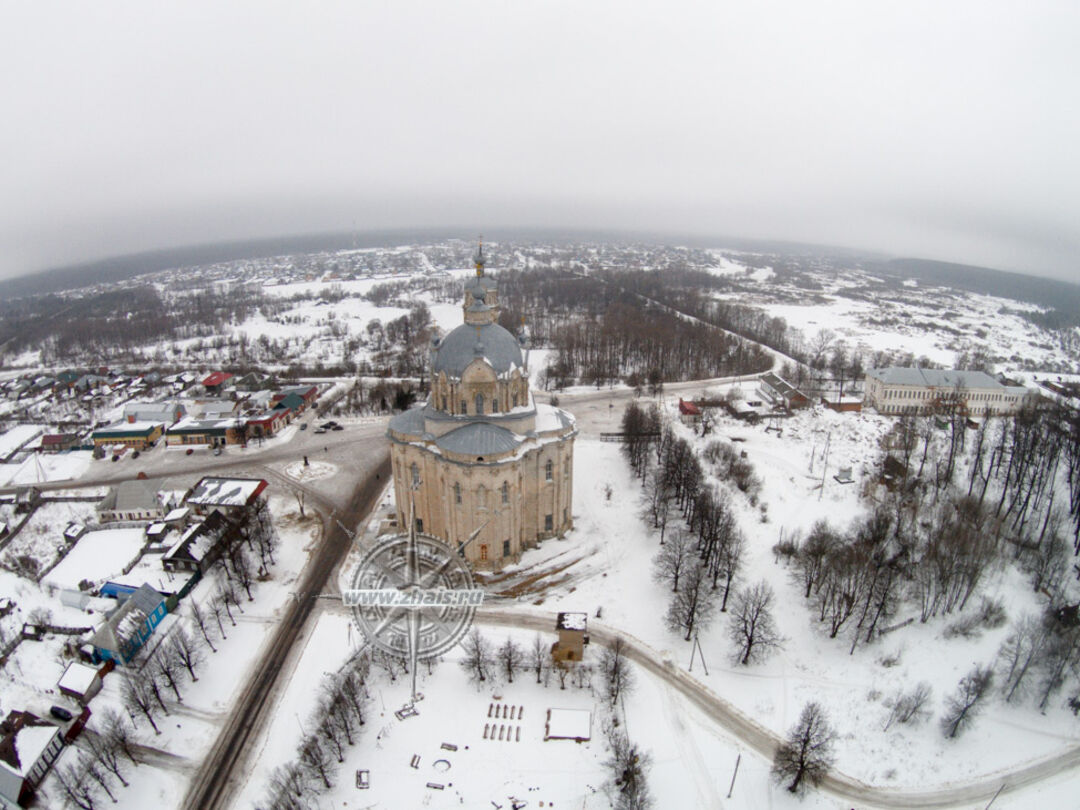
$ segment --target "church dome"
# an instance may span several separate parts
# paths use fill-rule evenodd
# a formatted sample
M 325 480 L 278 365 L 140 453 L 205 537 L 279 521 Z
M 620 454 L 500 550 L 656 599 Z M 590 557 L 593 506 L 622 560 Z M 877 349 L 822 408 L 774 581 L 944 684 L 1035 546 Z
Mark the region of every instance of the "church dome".
M 524 364 L 518 340 L 508 331 L 494 322 L 481 325 L 462 324 L 451 331 L 439 345 L 434 359 L 433 370 L 435 374 L 443 372 L 450 378 L 460 379 L 466 367 L 478 357 L 483 357 L 493 368 L 497 375 L 507 374 L 514 367 L 522 368 Z

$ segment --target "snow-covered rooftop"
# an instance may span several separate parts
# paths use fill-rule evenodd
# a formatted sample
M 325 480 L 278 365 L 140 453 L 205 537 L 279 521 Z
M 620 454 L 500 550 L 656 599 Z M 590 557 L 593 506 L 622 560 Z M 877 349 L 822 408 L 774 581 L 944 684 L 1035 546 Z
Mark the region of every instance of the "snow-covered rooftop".
M 97 668 L 78 662 L 71 662 L 58 682 L 58 687 L 83 695 L 91 687 L 97 675 Z
M 267 482 L 261 479 L 236 479 L 207 477 L 200 480 L 191 491 L 186 500 L 190 504 L 210 506 L 244 506 L 256 495 L 267 486 Z
M 548 709 L 545 730 L 545 740 L 556 739 L 568 739 L 580 741 L 589 740 L 591 736 L 591 711 L 579 709 L 555 709 Z

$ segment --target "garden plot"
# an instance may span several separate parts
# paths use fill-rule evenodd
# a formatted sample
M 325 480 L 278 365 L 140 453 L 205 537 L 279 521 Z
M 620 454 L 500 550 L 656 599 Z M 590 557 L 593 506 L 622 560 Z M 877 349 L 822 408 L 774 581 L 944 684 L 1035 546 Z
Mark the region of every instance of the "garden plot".
M 96 520 L 95 503 L 71 501 L 67 502 L 45 502 L 38 507 L 19 533 L 12 539 L 3 552 L 3 565 L 31 576 L 36 576 L 47 569 L 60 555 L 66 546 L 62 533 L 69 522 L 86 523 Z
M 146 534 L 143 528 L 98 529 L 85 534 L 61 562 L 46 575 L 43 581 L 43 585 L 70 590 L 79 590 L 80 582 L 87 581 L 97 587 L 109 578 L 120 574 L 127 565 L 133 563 L 146 543 Z

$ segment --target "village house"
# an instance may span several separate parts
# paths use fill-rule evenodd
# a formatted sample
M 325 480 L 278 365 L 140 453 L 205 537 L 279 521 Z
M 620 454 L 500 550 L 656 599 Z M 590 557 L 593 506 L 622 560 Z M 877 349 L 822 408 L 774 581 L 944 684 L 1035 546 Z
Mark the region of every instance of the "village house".
M 702 412 L 700 408 L 692 402 L 686 401 L 680 398 L 678 404 L 679 418 L 682 423 L 689 426 L 700 424 L 702 420 Z
M 266 438 L 274 436 L 288 424 L 288 413 L 280 411 L 271 411 L 247 419 L 249 438 Z
M 110 490 L 103 500 L 96 507 L 100 523 L 126 521 L 158 520 L 164 516 L 165 510 L 158 496 L 154 483 L 146 480 L 137 479 L 122 482 Z
M 168 572 L 197 572 L 204 573 L 224 552 L 230 543 L 230 536 L 235 530 L 234 525 L 219 511 L 212 511 L 204 520 L 189 527 L 173 545 L 166 551 L 161 560 L 162 567 Z
M 59 433 L 57 434 L 46 434 L 42 436 L 39 448 L 41 452 L 50 453 L 64 452 L 70 450 L 79 444 L 79 435 L 72 433 Z
M 124 420 L 129 423 L 144 422 L 160 423 L 167 426 L 175 423 L 184 417 L 187 413 L 186 408 L 182 403 L 174 401 L 145 403 L 143 402 L 129 403 L 124 406 Z
M 860 412 L 862 409 L 862 398 L 857 396 L 847 395 L 840 396 L 834 395 L 828 395 L 821 398 L 821 402 L 824 407 L 837 412 Z
M 262 479 L 203 477 L 187 494 L 183 502 L 197 514 L 206 515 L 216 510 L 231 513 L 253 504 L 268 486 L 268 482 Z
M 93 660 L 98 663 L 113 659 L 119 665 L 129 664 L 167 614 L 166 599 L 150 585 L 144 583 L 122 603 L 120 607 L 105 621 L 89 641 L 93 651 Z
M 298 394 L 290 392 L 277 399 L 272 408 L 273 412 L 284 415 L 288 421 L 303 413 L 306 407 L 306 401 Z
M 199 419 L 187 417 L 169 428 L 166 434 L 166 446 L 179 446 L 203 445 L 214 447 L 242 443 L 244 420 L 236 418 L 218 419 Z
M 63 750 L 63 740 L 59 727 L 47 722 L 28 712 L 11 711 L 0 726 L 0 733 L 4 734 L 0 740 L 0 796 L 7 807 L 25 807 L 29 805 L 35 792 L 51 766 Z
M 165 425 L 161 422 L 121 422 L 93 431 L 91 438 L 95 447 L 104 447 L 120 445 L 137 450 L 143 450 L 152 445 L 161 437 Z
M 233 375 L 222 371 L 215 371 L 204 378 L 201 382 L 202 387 L 210 394 L 218 395 L 222 392 L 224 384 L 233 377 Z
M 775 406 L 780 406 L 788 410 L 792 410 L 807 407 L 812 403 L 808 396 L 774 373 L 770 372 L 763 375 L 759 381 L 759 391 L 763 398 L 769 401 Z

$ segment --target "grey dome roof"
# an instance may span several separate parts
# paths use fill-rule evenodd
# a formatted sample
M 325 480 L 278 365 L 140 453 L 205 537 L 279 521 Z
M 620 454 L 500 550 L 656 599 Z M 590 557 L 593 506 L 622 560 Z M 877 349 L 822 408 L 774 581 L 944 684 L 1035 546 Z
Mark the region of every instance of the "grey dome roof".
M 505 428 L 481 422 L 474 422 L 449 432 L 438 438 L 435 443 L 441 450 L 463 455 L 496 455 L 515 450 L 521 441 L 510 431 Z
M 400 433 L 416 436 L 420 436 L 425 432 L 424 405 L 419 405 L 396 415 L 392 417 L 389 424 L 389 428 Z
M 447 335 L 437 350 L 433 369 L 434 373 L 445 372 L 449 377 L 460 378 L 465 369 L 477 356 L 476 349 L 479 342 L 481 353 L 499 375 L 509 372 L 513 366 L 523 367 L 522 355 L 518 342 L 510 332 L 496 323 L 475 326 L 467 324 L 459 325 Z

